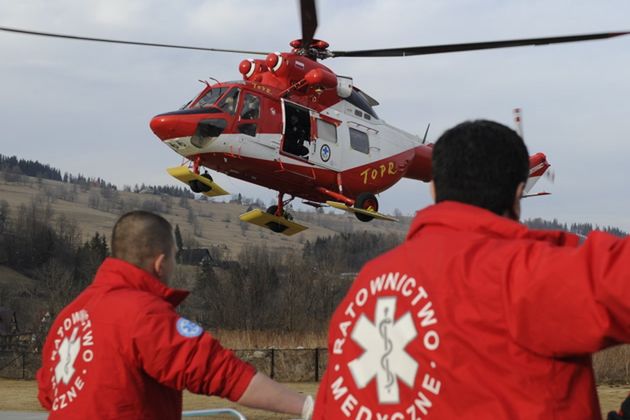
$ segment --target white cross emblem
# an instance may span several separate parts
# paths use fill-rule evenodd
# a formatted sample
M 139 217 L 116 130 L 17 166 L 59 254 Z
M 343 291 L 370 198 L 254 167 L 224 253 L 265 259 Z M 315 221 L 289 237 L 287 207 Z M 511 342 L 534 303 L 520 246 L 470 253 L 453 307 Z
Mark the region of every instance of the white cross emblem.
M 410 313 L 408 312 L 394 322 L 397 297 L 384 297 L 377 300 L 375 311 L 375 320 L 373 324 L 363 313 L 352 330 L 351 338 L 365 350 L 361 356 L 349 363 L 349 369 L 358 388 L 363 389 L 376 375 L 376 382 L 379 404 L 394 404 L 399 403 L 399 393 L 398 378 L 408 386 L 413 387 L 418 367 L 418 363 L 407 354 L 404 347 L 418 335 Z
M 67 386 L 75 372 L 74 364 L 81 347 L 81 342 L 80 337 L 77 337 L 79 328 L 75 326 L 70 338 L 65 337 L 60 346 L 58 352 L 60 358 L 59 362 L 55 368 L 55 379 L 58 384 L 60 380 Z

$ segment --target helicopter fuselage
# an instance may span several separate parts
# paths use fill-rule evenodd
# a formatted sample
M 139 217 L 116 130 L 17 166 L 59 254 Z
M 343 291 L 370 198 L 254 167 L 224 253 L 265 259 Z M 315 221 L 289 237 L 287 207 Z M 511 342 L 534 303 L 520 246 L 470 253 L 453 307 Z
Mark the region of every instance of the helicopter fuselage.
M 159 115 L 153 118 L 150 125 L 155 134 L 172 149 L 192 162 L 194 172 L 198 174 L 202 166 L 285 194 L 320 203 L 332 200 L 353 206 L 357 197 L 364 193 L 377 194 L 388 189 L 404 177 L 427 182 L 431 180 L 431 164 L 432 146 L 420 138 L 388 124 L 378 117 L 373 108 L 378 102 L 353 85 L 352 79 L 337 75 L 330 69 L 314 59 L 296 54 L 297 49 L 292 53 L 272 53 L 264 60 L 243 60 L 238 67 L 244 80 L 207 85 L 201 93 L 180 110 Z M 530 188 L 549 166 L 543 153 L 530 156 Z
M 279 89 L 248 81 L 241 81 L 209 86 L 188 105 L 181 110 L 156 116 L 151 123 L 151 128 L 171 149 L 198 165 L 256 184 L 315 202 L 337 199 L 347 201 L 366 191 L 379 193 L 389 188 L 405 176 L 425 181 L 430 180 L 430 146 L 423 145 L 421 139 L 394 127 L 380 120 L 365 101 L 355 104 L 339 97 L 330 106 L 322 107 L 321 103 L 334 98 L 316 97 L 318 106 L 313 106 L 312 95 L 295 95 L 283 98 Z M 203 102 L 209 95 L 212 103 Z M 354 103 L 364 98 L 354 98 Z

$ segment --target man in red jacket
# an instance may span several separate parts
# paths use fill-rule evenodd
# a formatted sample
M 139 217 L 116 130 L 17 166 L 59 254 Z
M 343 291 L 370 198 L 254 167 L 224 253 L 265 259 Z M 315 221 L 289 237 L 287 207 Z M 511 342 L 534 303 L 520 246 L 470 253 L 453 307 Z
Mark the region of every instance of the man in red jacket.
M 99 269 L 92 284 L 60 313 L 51 328 L 42 353 L 43 364 L 38 373 L 39 399 L 44 408 L 50 411 L 50 419 L 180 419 L 182 410 L 182 390 L 186 389 L 194 393 L 220 396 L 247 406 L 308 417 L 310 400 L 258 373 L 251 365 L 240 360 L 198 325 L 178 315 L 174 308 L 189 294 L 185 291 L 170 288 L 166 285 L 175 265 L 175 243 L 171 225 L 160 216 L 148 212 L 136 211 L 122 216 L 115 225 L 112 236 L 112 257 L 105 260 Z
M 562 232 L 534 231 L 519 223 L 521 194 L 528 177 L 528 152 L 522 140 L 513 130 L 488 120 L 462 123 L 444 133 L 433 148 L 433 191 L 436 204 L 417 213 L 404 244 L 365 265 L 334 314 L 330 324 L 327 369 L 318 392 L 314 419 L 461 419 L 587 419 L 600 418 L 590 354 L 614 344 L 630 341 L 630 242 L 594 231 L 579 248 L 577 236 Z

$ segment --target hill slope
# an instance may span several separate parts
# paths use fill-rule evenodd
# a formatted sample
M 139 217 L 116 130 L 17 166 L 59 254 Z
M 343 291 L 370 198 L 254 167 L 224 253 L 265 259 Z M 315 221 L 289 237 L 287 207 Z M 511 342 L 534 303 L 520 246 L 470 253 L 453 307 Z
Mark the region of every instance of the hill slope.
M 114 224 L 121 212 L 133 209 L 156 210 L 174 225 L 179 225 L 185 246 L 224 246 L 234 258 L 245 244 L 251 244 L 283 249 L 300 249 L 307 240 L 314 241 L 317 237 L 333 235 L 340 232 L 398 232 L 402 235 L 406 232 L 409 220 L 405 217 L 402 223 L 375 221 L 364 223 L 349 214 L 317 213 L 313 211 L 291 211 L 296 220 L 307 225 L 309 229 L 302 233 L 289 237 L 239 221 L 239 215 L 247 211 L 248 206 L 238 204 L 177 198 L 171 196 L 110 190 L 95 186 L 84 189 L 74 184 L 22 176 L 19 181 L 7 181 L 0 172 L 0 199 L 8 201 L 10 218 L 16 217 L 20 205 L 30 206 L 34 201 L 39 207 L 49 205 L 56 216 L 64 215 L 78 224 L 85 240 L 97 233 L 104 234 L 108 239 Z

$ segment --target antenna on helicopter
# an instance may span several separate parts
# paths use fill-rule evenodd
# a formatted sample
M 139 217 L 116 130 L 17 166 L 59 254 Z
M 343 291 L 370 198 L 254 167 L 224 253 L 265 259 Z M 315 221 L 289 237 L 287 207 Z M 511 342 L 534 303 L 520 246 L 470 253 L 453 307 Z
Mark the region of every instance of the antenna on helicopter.
M 520 137 L 524 140 L 524 135 L 522 115 L 522 108 L 514 108 L 513 111 L 514 121 L 516 130 Z M 544 173 L 545 178 L 550 182 L 555 184 L 555 172 L 553 168 L 548 168 Z M 534 195 L 546 195 L 549 193 L 539 193 Z
M 514 120 L 517 132 L 522 139 L 524 139 L 524 135 L 523 130 L 521 112 L 522 112 L 521 108 L 514 108 L 513 111 Z
M 426 128 L 422 142 L 422 144 L 425 144 L 427 137 L 430 126 L 430 123 L 428 123 L 427 128 Z

